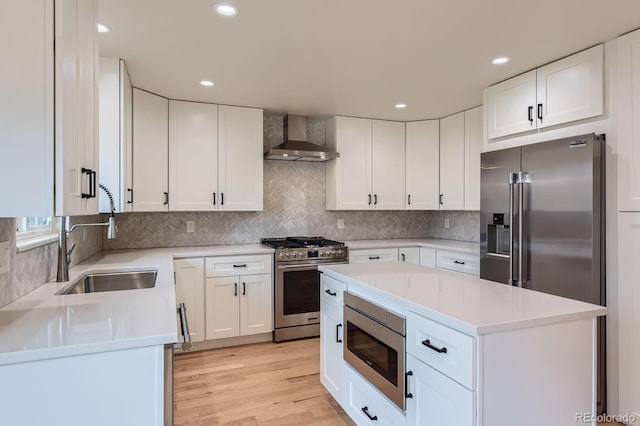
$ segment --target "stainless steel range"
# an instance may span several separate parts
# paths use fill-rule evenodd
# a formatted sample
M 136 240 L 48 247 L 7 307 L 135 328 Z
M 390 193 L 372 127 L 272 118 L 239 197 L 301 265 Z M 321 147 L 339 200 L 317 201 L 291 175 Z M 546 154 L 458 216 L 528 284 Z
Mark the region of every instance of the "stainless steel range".
M 275 303 L 274 310 L 275 329 L 274 338 L 275 342 L 300 338 L 318 336 L 320 332 L 320 273 L 316 267 L 321 264 L 333 264 L 348 263 L 348 248 L 341 242 L 329 240 L 319 237 L 289 237 L 274 239 L 261 239 L 262 244 L 276 249 L 274 257 L 275 280 L 274 299 Z

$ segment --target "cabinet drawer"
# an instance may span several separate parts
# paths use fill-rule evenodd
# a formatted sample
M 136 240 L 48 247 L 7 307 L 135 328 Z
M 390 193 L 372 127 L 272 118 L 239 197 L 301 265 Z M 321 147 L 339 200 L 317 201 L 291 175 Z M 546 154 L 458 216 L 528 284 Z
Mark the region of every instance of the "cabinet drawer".
M 336 280 L 322 273 L 321 278 L 321 301 L 326 303 L 331 306 L 342 311 L 343 307 L 343 293 L 347 290 L 347 286 L 343 283 Z
M 420 251 L 420 265 L 432 268 L 436 268 L 436 250 L 431 248 L 427 248 L 421 247 L 419 253 Z
M 265 255 L 222 256 L 206 258 L 206 266 L 205 277 L 218 277 L 253 274 L 268 274 L 272 272 L 272 266 L 273 262 L 272 255 Z
M 345 399 L 343 406 L 351 418 L 359 425 L 388 425 L 399 426 L 406 425 L 406 417 L 399 409 L 349 366 L 345 365 L 344 369 L 345 375 L 345 382 L 347 385 Z M 372 420 L 373 416 L 377 419 Z
M 382 249 L 367 249 L 349 250 L 349 263 L 359 263 L 375 261 L 398 261 L 398 248 L 384 248 Z
M 479 255 L 465 253 L 461 253 L 443 250 L 437 250 L 437 268 L 443 269 L 479 276 Z
M 407 338 L 406 342 L 407 352 L 437 370 L 471 390 L 475 390 L 476 364 L 476 344 L 474 338 L 411 312 L 407 315 Z

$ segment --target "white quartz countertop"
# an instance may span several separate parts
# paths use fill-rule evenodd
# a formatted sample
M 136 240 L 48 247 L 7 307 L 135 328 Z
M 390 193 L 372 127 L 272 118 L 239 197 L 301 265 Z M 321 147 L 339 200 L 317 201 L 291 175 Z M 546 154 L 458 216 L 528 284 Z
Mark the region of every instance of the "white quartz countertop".
M 393 248 L 400 247 L 426 247 L 440 249 L 449 249 L 461 252 L 467 252 L 473 254 L 479 254 L 480 244 L 476 242 L 423 238 L 411 239 L 392 239 L 370 240 L 357 240 L 345 241 L 345 244 L 350 250 L 359 249 Z
M 554 323 L 602 316 L 606 314 L 606 308 L 565 298 L 494 282 L 467 275 L 420 266 L 402 262 L 375 262 L 369 263 L 320 266 L 320 270 L 327 275 L 347 284 L 348 289 L 363 296 L 374 302 L 385 299 L 405 307 L 409 310 L 471 335 L 480 335 Z
M 173 269 L 173 258 L 274 253 L 272 249 L 258 244 L 105 251 L 70 269 L 68 282 L 59 283 L 49 282 L 0 310 L 0 365 L 114 350 L 175 343 L 177 339 L 176 302 Z M 158 270 L 155 288 L 134 290 L 65 295 L 55 295 L 58 291 L 72 283 L 83 274 L 97 272 L 137 271 L 140 270 Z

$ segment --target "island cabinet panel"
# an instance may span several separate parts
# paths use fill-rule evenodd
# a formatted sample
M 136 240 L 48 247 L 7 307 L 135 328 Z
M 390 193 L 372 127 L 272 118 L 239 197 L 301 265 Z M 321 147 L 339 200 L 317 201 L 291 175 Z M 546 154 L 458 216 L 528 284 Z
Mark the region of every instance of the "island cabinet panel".
M 482 415 L 480 424 L 496 426 L 517 424 L 521 426 L 564 426 L 576 423 L 578 413 L 596 413 L 596 385 L 594 372 L 596 368 L 596 322 L 593 318 L 492 334 L 483 337 L 482 372 L 482 387 L 478 390 L 482 395 Z
M 410 354 L 407 354 L 407 425 L 432 426 L 452 425 L 461 426 L 475 426 L 476 409 L 475 392 L 469 390 L 424 363 Z

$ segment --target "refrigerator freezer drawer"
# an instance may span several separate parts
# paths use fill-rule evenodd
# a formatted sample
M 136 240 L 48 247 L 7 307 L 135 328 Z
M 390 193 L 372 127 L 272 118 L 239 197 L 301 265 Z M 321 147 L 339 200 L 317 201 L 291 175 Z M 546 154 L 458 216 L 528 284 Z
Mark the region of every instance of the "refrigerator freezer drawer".
M 479 255 L 454 252 L 443 250 L 437 250 L 437 268 L 459 272 L 476 276 L 479 276 L 480 272 L 480 259 Z

